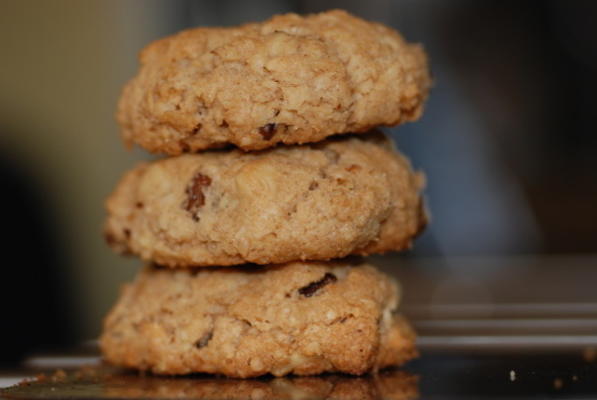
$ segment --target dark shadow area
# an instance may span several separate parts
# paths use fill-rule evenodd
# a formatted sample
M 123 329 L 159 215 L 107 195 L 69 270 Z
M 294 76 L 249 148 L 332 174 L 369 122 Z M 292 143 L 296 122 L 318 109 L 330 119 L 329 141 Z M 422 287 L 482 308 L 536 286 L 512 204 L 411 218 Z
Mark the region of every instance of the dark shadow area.
M 60 348 L 72 344 L 76 334 L 73 309 L 74 305 L 66 275 L 67 259 L 63 251 L 65 244 L 59 241 L 60 227 L 52 224 L 51 209 L 41 187 L 27 168 L 21 164 L 23 160 L 15 161 L 3 152 L 0 158 L 0 174 L 3 194 L 0 198 L 0 208 L 3 212 L 3 228 L 0 233 L 4 256 L 2 262 L 3 266 L 0 295 L 0 302 L 3 306 L 0 334 L 0 341 L 3 345 L 0 366 L 16 365 L 19 360 L 28 353 L 39 350 Z

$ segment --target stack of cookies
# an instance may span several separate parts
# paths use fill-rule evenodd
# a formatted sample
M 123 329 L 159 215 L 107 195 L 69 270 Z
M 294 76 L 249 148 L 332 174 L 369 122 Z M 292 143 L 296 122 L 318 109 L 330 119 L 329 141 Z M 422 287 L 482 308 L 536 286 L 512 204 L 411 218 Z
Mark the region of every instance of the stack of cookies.
M 127 286 L 105 322 L 100 344 L 106 360 L 116 365 L 162 374 L 213 373 L 236 377 L 337 372 L 360 374 L 388 366 L 399 365 L 416 356 L 413 331 L 397 311 L 400 292 L 396 282 L 358 256 L 408 249 L 427 221 L 421 196 L 423 179 L 382 133 L 370 131 L 379 125 L 394 125 L 419 118 L 430 84 L 425 54 L 418 45 L 409 44 L 396 32 L 379 24 L 367 22 L 339 10 L 309 16 L 281 15 L 264 22 L 229 28 L 201 28 L 184 31 L 153 43 L 141 52 L 139 73 L 124 89 L 117 114 L 125 140 L 169 157 L 137 166 L 125 175 L 107 202 L 106 239 L 117 252 L 135 254 L 148 263 L 133 283 Z

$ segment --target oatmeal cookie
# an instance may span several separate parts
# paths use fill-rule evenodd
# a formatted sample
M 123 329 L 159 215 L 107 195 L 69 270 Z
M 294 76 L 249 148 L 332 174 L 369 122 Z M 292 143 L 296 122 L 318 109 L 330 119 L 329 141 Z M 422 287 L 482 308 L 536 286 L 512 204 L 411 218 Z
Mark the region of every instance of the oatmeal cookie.
M 296 144 L 319 141 L 333 134 L 366 131 L 378 125 L 394 125 L 419 118 L 431 84 L 425 54 L 420 45 L 407 43 L 396 31 L 380 24 L 365 21 L 339 10 L 304 16 L 289 14 L 276 16 L 264 22 L 228 28 L 200 28 L 188 30 L 152 43 L 141 52 L 139 73 L 126 85 L 120 100 L 117 115 L 125 142 L 129 144 L 135 143 L 152 152 L 173 155 L 233 144 L 245 150 L 265 149 L 277 143 Z
M 352 254 L 361 255 L 406 249 L 427 222 L 421 199 L 422 175 L 413 172 L 407 159 L 392 148 L 390 141 L 380 134 L 349 136 L 310 145 L 283 146 L 259 152 L 245 153 L 239 150 L 208 152 L 182 155 L 139 165 L 125 175 L 107 202 L 108 217 L 105 227 L 106 240 L 115 250 L 140 256 L 144 260 L 171 267 L 222 266 L 250 263 L 267 264 L 303 260 L 327 260 Z
M 330 372 L 361 374 L 389 366 L 402 364 L 417 355 L 414 345 L 414 333 L 406 321 L 397 314 L 399 290 L 395 282 L 375 268 L 367 264 L 344 260 L 333 262 L 296 262 L 277 266 L 245 268 L 208 268 L 196 270 L 149 267 L 143 270 L 133 283 L 125 287 L 119 300 L 106 319 L 100 343 L 105 359 L 114 365 L 148 371 L 158 374 L 176 375 L 202 372 L 243 378 L 271 374 L 281 376 L 288 374 L 309 375 Z

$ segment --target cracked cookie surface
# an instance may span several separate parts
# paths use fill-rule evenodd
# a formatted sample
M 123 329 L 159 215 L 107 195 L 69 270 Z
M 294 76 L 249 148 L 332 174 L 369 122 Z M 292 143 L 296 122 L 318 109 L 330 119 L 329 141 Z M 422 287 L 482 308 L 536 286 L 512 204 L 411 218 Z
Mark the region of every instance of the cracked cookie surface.
M 308 375 L 330 372 L 361 374 L 388 366 L 401 364 L 418 355 L 414 346 L 414 333 L 406 321 L 396 313 L 399 300 L 399 289 L 393 280 L 368 264 L 345 260 L 333 262 L 299 262 L 266 267 L 187 270 L 174 270 L 147 266 L 132 283 L 125 287 L 119 300 L 106 319 L 100 343 L 105 359 L 115 365 L 163 374 L 179 375 L 200 372 L 222 374 L 232 377 L 252 377 L 270 373 L 277 376 L 289 374 Z M 328 281 L 308 296 L 301 293 L 301 289 L 323 280 Z M 333 274 L 334 280 L 324 278 Z
M 394 150 L 389 140 L 381 134 L 371 133 L 366 135 L 346 136 L 311 145 L 282 146 L 260 152 L 216 151 L 178 156 L 140 165 L 126 174 L 107 201 L 108 218 L 105 227 L 106 240 L 117 251 L 139 255 L 142 259 L 170 267 L 221 266 L 249 263 L 266 264 L 303 260 L 326 260 L 351 254 L 362 255 L 407 249 L 426 223 L 420 191 L 423 185 L 421 175 L 413 172 L 407 159 Z
M 139 73 L 125 86 L 119 104 L 117 116 L 125 142 L 137 144 L 152 152 L 174 155 L 233 144 L 245 150 L 263 149 L 279 143 L 290 144 L 316 142 L 334 134 L 366 131 L 378 125 L 394 125 L 419 118 L 431 84 L 425 53 L 419 45 L 409 44 L 395 31 L 380 24 L 365 21 L 339 10 L 304 16 L 289 14 L 276 16 L 267 21 L 228 28 L 200 28 L 188 30 L 152 43 L 141 52 Z

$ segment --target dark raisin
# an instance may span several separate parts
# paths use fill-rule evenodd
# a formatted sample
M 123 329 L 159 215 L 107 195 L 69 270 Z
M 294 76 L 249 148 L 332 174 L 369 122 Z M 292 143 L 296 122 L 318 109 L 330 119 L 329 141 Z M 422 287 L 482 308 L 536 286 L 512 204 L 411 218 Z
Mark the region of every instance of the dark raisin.
M 339 321 L 341 323 L 345 323 L 348 319 L 353 318 L 354 318 L 354 316 L 351 312 L 351 314 L 346 315 L 342 317 L 341 318 Z
M 337 277 L 331 273 L 326 273 L 320 280 L 312 282 L 309 284 L 299 289 L 298 290 L 299 294 L 306 297 L 310 297 L 314 294 L 320 289 L 329 284 L 337 281 Z
M 213 331 L 211 329 L 210 331 L 206 332 L 202 335 L 200 339 L 198 339 L 195 343 L 195 347 L 199 349 L 204 347 L 208 345 L 209 341 L 212 339 L 213 335 Z
M 314 181 L 312 182 L 311 182 L 308 189 L 311 191 L 312 191 L 318 188 L 318 182 Z
M 140 209 L 144 207 L 144 206 L 143 202 L 137 202 L 136 204 L 136 208 Z
M 124 234 L 127 239 L 130 239 L 131 235 L 131 233 L 130 229 L 125 228 L 123 231 Z
M 275 134 L 277 125 L 274 123 L 269 123 L 259 128 L 259 132 L 262 136 L 264 140 L 270 140 L 274 135 Z
M 200 208 L 205 204 L 205 196 L 203 192 L 203 188 L 211 185 L 211 178 L 208 176 L 198 172 L 193 177 L 190 182 L 187 186 L 185 191 L 187 195 L 187 199 L 183 205 L 184 209 L 190 212 L 192 215 L 193 220 L 197 221 L 199 220 L 196 214 Z
M 229 125 L 226 120 L 223 120 L 220 124 L 219 126 L 223 128 L 228 128 L 229 126 Z
M 187 153 L 191 151 L 191 148 L 189 144 L 182 140 L 178 142 L 180 149 L 183 153 Z
M 200 132 L 201 128 L 202 128 L 202 124 L 200 123 L 199 123 L 192 129 L 191 134 L 191 135 L 195 135 Z

